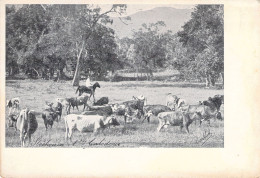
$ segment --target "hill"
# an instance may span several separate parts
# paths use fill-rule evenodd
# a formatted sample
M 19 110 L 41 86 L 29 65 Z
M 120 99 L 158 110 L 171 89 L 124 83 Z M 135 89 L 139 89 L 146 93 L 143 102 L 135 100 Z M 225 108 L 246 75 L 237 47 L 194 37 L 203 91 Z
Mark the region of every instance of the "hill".
M 185 22 L 189 20 L 191 15 L 192 9 L 178 9 L 170 7 L 160 7 L 149 10 L 143 11 L 138 12 L 134 14 L 130 15 L 131 19 L 131 21 L 127 21 L 128 26 L 122 22 L 118 17 L 113 17 L 113 23 L 110 27 L 115 30 L 116 34 L 119 38 L 128 37 L 132 35 L 132 31 L 136 31 L 140 28 L 143 23 L 149 24 L 150 23 L 154 23 L 158 21 L 164 21 L 166 25 L 161 31 L 164 32 L 168 30 L 170 30 L 174 33 L 178 32 L 181 29 Z

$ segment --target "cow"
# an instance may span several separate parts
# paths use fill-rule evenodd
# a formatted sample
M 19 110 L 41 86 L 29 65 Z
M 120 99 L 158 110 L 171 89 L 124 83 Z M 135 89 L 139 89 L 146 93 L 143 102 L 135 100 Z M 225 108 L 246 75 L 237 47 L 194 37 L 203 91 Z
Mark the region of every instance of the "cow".
M 108 97 L 103 97 L 101 98 L 93 104 L 96 106 L 101 106 L 107 104 L 108 104 L 109 100 Z
M 139 110 L 139 111 L 141 115 L 139 116 L 143 116 L 144 115 L 143 111 L 143 107 L 145 103 L 146 99 L 144 98 L 145 99 L 140 99 L 136 97 L 133 97 L 133 100 L 127 101 L 126 101 L 120 104 L 126 105 L 124 106 L 129 107 L 133 108 L 131 109 Z
M 125 123 L 131 123 L 136 117 L 139 118 L 141 117 L 140 114 L 139 110 L 129 106 L 130 105 L 122 104 L 115 104 L 111 105 L 111 107 L 114 115 L 115 114 L 120 116 L 124 116 L 124 119 Z
M 220 113 L 219 110 L 222 103 L 222 98 L 220 97 L 212 97 L 214 98 L 209 97 L 208 100 L 203 101 L 196 105 L 186 105 L 181 108 L 182 110 L 183 111 L 191 113 L 199 112 L 201 114 L 202 118 L 199 125 L 201 126 L 202 121 L 207 121 L 210 127 L 210 119 L 212 118 L 216 119 L 216 118 L 221 120 L 222 118 Z M 195 123 L 196 125 L 196 122 Z
M 85 93 L 80 96 L 76 97 L 65 98 L 68 104 L 68 108 L 65 110 L 67 110 L 67 114 L 70 114 L 70 109 L 72 105 L 73 109 L 74 110 L 75 105 L 78 111 L 79 110 L 78 107 L 79 105 L 83 105 L 84 106 L 83 108 L 83 112 L 86 106 L 89 107 L 87 103 L 87 102 L 89 99 L 90 95 L 89 94 L 85 94 Z
M 17 132 L 17 127 L 16 126 L 17 120 L 19 116 L 19 113 L 18 115 L 14 114 L 10 114 L 9 116 L 8 114 L 8 125 L 7 123 L 8 127 L 14 127 Z
M 35 116 L 34 111 L 30 110 L 28 108 L 21 110 L 21 111 L 18 117 L 16 124 L 17 129 L 20 131 L 20 139 L 22 148 L 24 145 L 25 147 L 25 141 L 28 136 L 29 140 L 29 144 L 31 141 L 31 135 L 36 131 L 38 127 L 38 123 Z
M 196 113 L 191 114 L 187 112 L 176 111 L 173 111 L 169 112 L 162 112 L 158 114 L 159 125 L 158 125 L 157 129 L 158 133 L 162 128 L 167 128 L 169 124 L 170 125 L 175 126 L 180 126 L 181 131 L 184 126 L 186 131 L 188 134 L 189 132 L 188 126 L 189 128 L 189 126 L 193 121 L 194 120 L 198 119 L 201 120 L 201 114 L 198 112 L 194 112 Z
M 107 105 L 105 106 L 89 106 L 88 110 L 90 111 L 94 111 L 99 115 L 105 116 L 109 116 L 114 113 L 113 112 L 113 111 L 111 106 Z
M 220 107 L 224 102 L 224 96 L 222 95 L 215 95 L 213 98 L 209 97 L 208 100 L 203 101 L 200 105 L 202 106 L 201 109 L 204 113 L 204 120 L 208 120 L 209 124 L 210 123 L 209 119 L 212 118 L 222 120 L 221 114 L 220 111 Z
M 9 111 L 8 115 L 12 114 L 10 113 L 17 111 L 15 110 L 19 111 L 20 109 L 20 105 L 21 101 L 20 103 L 20 98 L 16 97 L 17 98 L 13 98 L 9 100 L 8 99 L 6 104 L 9 110 Z
M 53 124 L 55 120 L 58 122 L 59 115 L 59 111 L 53 111 L 51 107 L 50 109 L 45 109 L 42 114 L 42 119 L 43 119 L 46 130 L 47 131 L 49 125 L 52 129 Z
M 136 119 L 134 118 L 140 118 L 140 113 L 138 109 L 134 109 L 131 107 L 127 106 L 125 109 L 124 119 L 125 123 L 125 124 L 127 123 L 129 123 L 134 122 L 132 121 Z
M 171 111 L 171 108 L 168 107 L 163 105 L 147 105 L 143 107 L 144 117 L 143 121 L 142 121 L 143 123 L 146 118 L 149 124 L 150 120 L 151 115 L 157 116 L 159 113 L 164 112 Z
M 73 129 L 75 129 L 75 128 L 81 132 L 88 131 L 90 131 L 96 133 L 112 125 L 117 126 L 115 125 L 120 125 L 116 118 L 112 116 L 113 117 L 108 117 L 97 115 L 84 115 L 70 114 L 64 117 L 66 133 L 65 134 L 65 140 L 67 141 L 69 137 L 70 141 L 73 133 Z
M 55 113 L 55 117 L 54 121 L 55 120 L 58 122 L 61 120 L 62 110 L 63 107 L 61 103 L 62 102 L 56 101 L 52 102 L 47 104 L 48 107 L 45 109 L 48 111 Z M 57 114 L 57 118 L 56 116 Z

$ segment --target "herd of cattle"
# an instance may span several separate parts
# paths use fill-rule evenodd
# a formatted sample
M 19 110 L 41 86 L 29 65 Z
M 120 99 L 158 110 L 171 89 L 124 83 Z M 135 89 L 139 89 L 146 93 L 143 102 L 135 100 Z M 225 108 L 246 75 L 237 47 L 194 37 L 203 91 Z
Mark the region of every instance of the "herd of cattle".
M 49 127 L 53 127 L 54 121 L 60 122 L 63 109 L 65 109 L 66 116 L 64 118 L 66 131 L 65 136 L 66 141 L 72 137 L 73 131 L 75 128 L 81 132 L 86 131 L 92 131 L 95 133 L 102 131 L 107 127 L 120 125 L 117 116 L 123 116 L 125 124 L 131 123 L 136 119 L 140 119 L 143 123 L 146 119 L 149 124 L 151 115 L 157 116 L 159 123 L 157 129 L 158 133 L 162 128 L 167 128 L 168 125 L 179 126 L 181 130 L 183 126 L 188 134 L 189 132 L 188 126 L 194 121 L 199 121 L 199 125 L 201 125 L 202 121 L 208 121 L 209 125 L 212 118 L 222 120 L 222 117 L 220 111 L 220 107 L 224 102 L 224 95 L 216 95 L 204 101 L 200 101 L 195 105 L 189 105 L 186 101 L 171 93 L 167 94 L 166 101 L 166 105 L 147 105 L 147 98 L 142 95 L 137 97 L 133 96 L 132 100 L 126 101 L 121 103 L 109 104 L 109 100 L 108 97 L 102 97 L 96 102 L 94 96 L 95 88 L 91 88 L 87 90 L 80 90 L 80 86 L 76 91 L 80 91 L 78 96 L 66 98 L 57 98 L 51 103 L 46 102 L 45 108 L 41 115 L 47 132 Z M 21 146 L 25 146 L 25 139 L 28 138 L 30 143 L 32 134 L 37 130 L 38 126 L 35 111 L 27 108 L 20 110 L 20 105 L 21 103 L 20 98 L 13 98 L 7 101 L 7 107 L 9 108 L 8 117 L 8 127 L 14 127 L 20 131 L 20 136 Z M 83 112 L 80 114 L 70 114 L 71 107 L 79 110 L 78 106 L 83 105 Z M 94 100 L 93 104 L 88 104 L 92 95 Z M 99 83 L 98 86 L 100 88 Z

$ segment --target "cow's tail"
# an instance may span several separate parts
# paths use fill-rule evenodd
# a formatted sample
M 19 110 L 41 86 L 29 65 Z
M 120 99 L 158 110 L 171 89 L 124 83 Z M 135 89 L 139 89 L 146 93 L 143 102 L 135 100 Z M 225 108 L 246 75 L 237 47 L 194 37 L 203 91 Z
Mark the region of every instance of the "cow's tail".
M 80 86 L 78 86 L 78 87 L 75 94 L 77 94 L 77 93 L 79 90 Z

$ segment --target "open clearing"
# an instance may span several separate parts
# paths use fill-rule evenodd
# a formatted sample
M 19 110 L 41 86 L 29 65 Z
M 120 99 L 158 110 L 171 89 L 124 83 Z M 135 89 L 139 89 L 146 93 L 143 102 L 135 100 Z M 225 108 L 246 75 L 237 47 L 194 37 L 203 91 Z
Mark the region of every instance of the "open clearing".
M 117 127 L 112 127 L 99 134 L 87 133 L 82 133 L 75 131 L 72 137 L 73 143 L 69 144 L 65 144 L 65 127 L 63 119 L 65 112 L 63 112 L 62 119 L 59 123 L 55 122 L 52 129 L 46 131 L 40 114 L 36 115 L 39 126 L 37 130 L 32 136 L 32 140 L 31 145 L 25 144 L 31 147 L 81 147 L 85 148 L 92 147 L 224 147 L 224 121 L 211 121 L 211 128 L 206 123 L 202 123 L 201 127 L 192 123 L 189 128 L 191 134 L 186 134 L 184 130 L 180 131 L 179 127 L 174 127 L 170 126 L 158 133 L 156 130 L 158 122 L 156 117 L 151 118 L 151 123 L 143 122 L 137 119 L 132 124 L 124 124 L 123 117 L 117 117 L 121 125 Z M 190 104 L 197 104 L 198 101 L 205 100 L 210 96 L 217 94 L 224 94 L 223 89 L 219 90 L 213 89 L 205 89 L 203 84 L 178 83 L 170 82 L 149 81 L 105 82 L 100 82 L 101 88 L 96 89 L 96 99 L 105 96 L 109 96 L 109 103 L 114 103 L 131 100 L 133 96 L 144 95 L 147 99 L 147 104 L 161 104 L 165 105 L 166 93 L 172 93 L 186 100 Z M 76 87 L 72 87 L 71 82 L 67 81 L 56 82 L 43 80 L 6 80 L 6 100 L 15 97 L 20 97 L 22 109 L 26 107 L 39 113 L 43 111 L 45 105 L 45 101 L 51 101 L 56 98 L 61 97 L 68 97 L 75 96 Z M 6 138 L 5 136 L 6 147 L 20 147 L 19 132 L 12 128 L 6 128 Z M 75 110 L 71 113 L 81 113 L 83 108 L 80 105 L 79 112 Z M 223 117 L 224 106 L 220 106 Z M 84 85 L 84 81 L 81 81 L 80 85 Z

